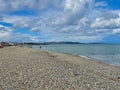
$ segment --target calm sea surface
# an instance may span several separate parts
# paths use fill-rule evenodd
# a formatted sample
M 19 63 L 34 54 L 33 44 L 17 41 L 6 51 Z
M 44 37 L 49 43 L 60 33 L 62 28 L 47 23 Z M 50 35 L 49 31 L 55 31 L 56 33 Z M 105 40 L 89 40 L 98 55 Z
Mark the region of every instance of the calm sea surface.
M 112 64 L 119 66 L 120 66 L 120 43 L 119 45 L 117 44 L 118 45 L 108 44 L 53 44 L 49 45 L 42 45 L 42 49 L 45 50 L 53 51 L 63 53 L 68 53 L 72 54 L 85 56 L 91 58 L 93 58 L 97 60 Z M 37 48 L 40 46 L 35 46 L 33 47 Z

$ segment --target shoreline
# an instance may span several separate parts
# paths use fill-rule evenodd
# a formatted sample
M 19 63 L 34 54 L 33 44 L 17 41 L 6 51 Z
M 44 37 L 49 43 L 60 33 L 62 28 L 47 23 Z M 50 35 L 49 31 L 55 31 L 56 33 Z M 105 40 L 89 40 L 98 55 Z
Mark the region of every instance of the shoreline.
M 116 62 L 113 63 L 99 59 L 94 58 L 87 56 L 78 54 L 72 53 L 67 53 L 63 52 L 51 51 L 53 50 L 49 51 L 51 50 L 46 50 L 33 47 L 33 49 L 36 49 L 45 51 L 52 52 L 61 53 L 65 54 L 78 56 L 88 59 L 93 60 L 97 60 L 95 61 L 101 62 L 115 66 L 120 67 L 120 64 L 114 63 Z
M 78 54 L 67 53 L 54 51 L 47 50 L 36 48 L 32 48 L 34 49 L 44 51 L 56 53 L 61 54 L 59 53 L 63 54 L 75 56 L 81 57 L 86 59 L 98 61 L 97 62 L 103 63 L 107 65 L 111 65 L 117 67 L 119 67 L 120 69 L 120 65 L 115 64 L 103 61 L 101 61 L 101 60 L 90 57 Z
M 37 50 L 32 48 L 26 47 L 5 47 L 7 48 L 0 49 L 0 90 L 5 90 L 9 89 L 14 90 L 25 90 L 23 89 L 31 90 L 35 90 L 33 89 L 40 90 L 103 90 L 119 90 L 120 88 L 120 67 L 118 67 L 101 62 L 99 62 L 93 59 L 88 60 L 86 58 L 75 55 L 66 54 L 53 52 L 49 51 Z
M 41 50 L 40 48 L 40 50 L 44 52 L 44 51 L 47 52 L 52 53 L 63 54 L 72 56 L 77 57 L 83 58 L 88 60 L 97 62 L 102 64 L 106 64 L 107 66 L 111 66 L 115 67 L 120 68 L 120 65 L 117 65 L 110 63 L 98 60 L 94 58 L 89 57 L 82 55 L 69 53 L 61 53 L 53 51 L 45 50 Z M 39 50 L 39 49 L 35 49 L 37 50 Z M 32 48 L 34 49 L 36 48 Z

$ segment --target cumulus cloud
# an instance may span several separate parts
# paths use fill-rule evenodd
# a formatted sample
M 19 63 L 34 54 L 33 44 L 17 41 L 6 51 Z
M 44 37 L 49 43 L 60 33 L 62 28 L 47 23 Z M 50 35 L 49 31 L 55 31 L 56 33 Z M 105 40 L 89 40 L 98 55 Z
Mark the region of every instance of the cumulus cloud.
M 37 42 L 41 41 L 39 37 L 30 35 L 30 34 L 16 33 L 5 31 L 0 31 L 0 41 L 8 41 L 15 42 L 13 41 L 22 42 Z
M 61 0 L 43 0 L 45 1 L 41 0 L 0 0 L 1 5 L 0 6 L 0 12 L 8 13 L 21 10 L 42 10 L 47 8 L 51 6 L 54 7 L 58 8 L 63 4 L 60 4 Z
M 9 39 L 6 40 L 8 41 L 12 41 L 25 42 L 39 42 L 40 40 L 37 36 L 33 36 L 29 34 L 17 33 L 12 33 L 9 38 Z M 13 40 L 13 38 L 14 38 L 14 39 Z
M 85 16 L 82 18 L 78 19 L 78 22 L 75 24 L 67 24 L 57 25 L 53 23 L 50 23 L 53 21 L 49 18 L 44 20 L 38 20 L 38 22 L 35 22 L 39 24 L 35 27 L 30 30 L 33 32 L 39 32 L 47 36 L 47 37 L 51 37 L 52 40 L 57 40 L 62 41 L 66 40 L 67 41 L 72 40 L 81 41 L 85 40 L 85 41 L 89 40 L 87 41 L 93 41 L 100 40 L 109 35 L 113 34 L 113 29 L 118 28 L 119 28 L 120 24 L 119 26 L 119 14 L 117 13 L 112 12 L 109 18 L 109 14 L 108 13 L 109 20 L 107 17 L 106 19 L 104 15 L 102 15 L 99 17 L 93 18 L 95 19 L 89 18 L 91 16 Z M 103 13 L 100 9 L 99 13 L 102 13 Z M 45 23 L 47 24 L 44 24 L 44 21 L 48 21 L 46 22 Z M 116 17 L 113 16 L 116 15 Z M 57 20 L 59 20 L 58 18 Z M 75 39 L 72 39 L 73 38 Z
M 20 21 L 22 22 L 18 21 L 15 21 L 14 24 L 14 26 L 12 27 L 17 28 L 25 28 L 29 27 L 28 23 L 25 21 Z
M 95 20 L 91 25 L 92 28 L 96 28 L 109 29 L 113 29 L 120 28 L 120 18 L 111 19 L 109 20 L 105 20 L 104 18 L 100 17 L 98 18 L 95 19 Z
M 87 14 L 88 14 L 88 13 L 93 7 L 93 5 L 94 1 L 92 0 L 74 0 L 74 3 L 73 0 L 65 0 L 64 3 L 64 7 L 63 5 L 64 11 L 62 12 L 64 12 L 60 19 L 59 18 L 57 22 L 56 20 L 56 24 L 75 24 L 82 18 Z
M 120 29 L 113 29 L 113 30 L 112 34 L 120 34 Z
M 0 42 L 3 41 L 15 41 L 22 42 L 26 41 L 30 42 L 31 41 L 36 42 L 40 40 L 39 37 L 28 34 L 25 34 L 17 32 L 15 33 L 13 29 L 12 28 L 1 25 L 0 26 Z
M 93 0 L 44 0 L 0 0 L 1 5 L 0 6 L 0 21 L 10 23 L 14 24 L 10 27 L 0 26 L 0 38 L 3 39 L 10 40 L 14 38 L 14 40 L 19 41 L 45 41 L 43 40 L 48 41 L 48 40 L 53 41 L 87 41 L 93 41 L 102 40 L 103 38 L 112 34 L 119 34 L 120 30 L 120 11 L 109 10 L 103 8 L 107 7 L 107 3 L 102 1 L 100 2 L 96 2 Z M 34 11 L 38 13 L 37 15 L 28 15 L 30 16 L 16 14 L 11 15 L 12 12 L 18 12 L 23 10 L 28 11 L 28 12 L 32 12 Z M 28 34 L 22 33 L 23 28 L 25 31 L 25 28 L 29 28 Z M 14 30 L 16 30 L 17 31 L 15 33 Z M 18 29 L 20 30 L 18 32 L 17 29 Z
M 10 35 L 12 31 L 11 29 L 2 25 L 0 25 L 0 41 L 7 39 L 8 39 L 8 38 Z

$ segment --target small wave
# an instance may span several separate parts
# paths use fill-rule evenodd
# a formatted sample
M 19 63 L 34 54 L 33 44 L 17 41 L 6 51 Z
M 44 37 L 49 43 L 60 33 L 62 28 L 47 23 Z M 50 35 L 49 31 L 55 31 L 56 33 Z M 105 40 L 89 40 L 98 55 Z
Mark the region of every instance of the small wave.
M 81 55 L 77 55 L 79 56 L 87 59 L 91 59 L 89 57 Z

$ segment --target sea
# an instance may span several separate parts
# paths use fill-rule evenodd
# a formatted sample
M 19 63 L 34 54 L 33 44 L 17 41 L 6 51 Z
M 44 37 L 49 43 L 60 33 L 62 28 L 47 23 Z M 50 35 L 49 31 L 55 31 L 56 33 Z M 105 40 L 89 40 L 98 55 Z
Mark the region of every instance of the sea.
M 72 54 L 81 56 L 86 58 L 90 58 L 100 61 L 111 64 L 118 66 L 120 66 L 120 44 L 52 44 L 48 45 L 41 45 L 42 48 L 41 49 L 44 50 L 52 51 L 60 53 Z M 39 47 L 40 46 L 32 46 L 35 48 L 40 49 Z

